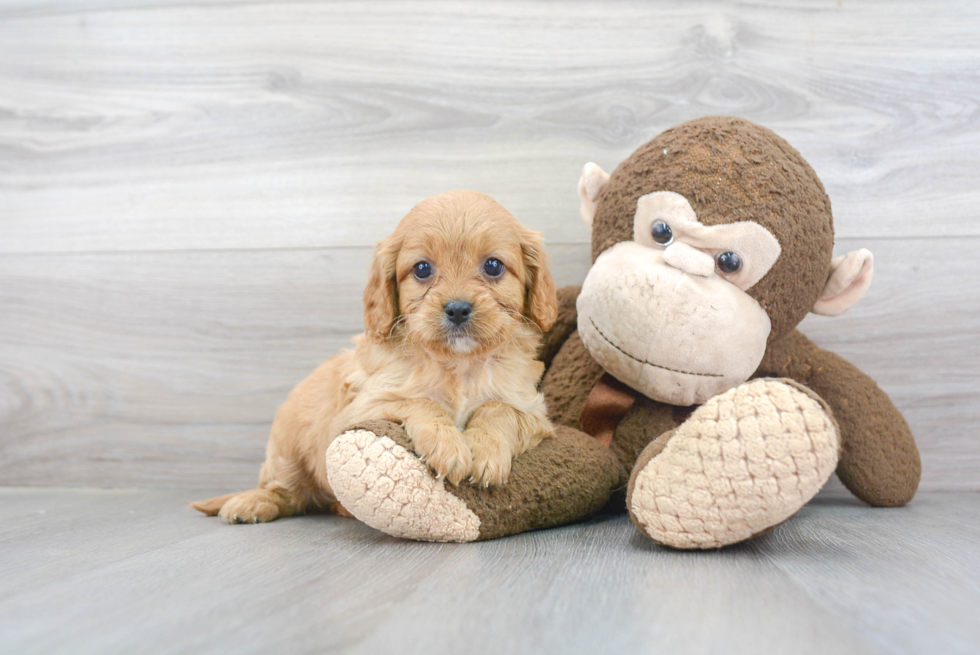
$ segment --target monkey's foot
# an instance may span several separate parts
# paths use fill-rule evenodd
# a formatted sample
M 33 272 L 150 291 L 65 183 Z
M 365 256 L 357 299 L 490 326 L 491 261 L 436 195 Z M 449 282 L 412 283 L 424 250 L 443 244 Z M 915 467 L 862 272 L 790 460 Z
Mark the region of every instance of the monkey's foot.
M 480 519 L 462 500 L 449 492 L 444 481 L 433 476 L 428 468 L 414 453 L 402 428 L 394 424 L 378 423 L 363 429 L 352 429 L 337 437 L 327 449 L 326 462 L 329 482 L 334 494 L 349 513 L 369 526 L 393 536 L 423 541 L 468 542 L 479 538 Z
M 403 428 L 395 423 L 376 421 L 350 429 L 333 441 L 326 451 L 326 464 L 329 483 L 335 497 L 355 518 L 389 535 L 421 541 L 464 542 L 495 538 L 530 530 L 561 525 L 584 517 L 599 510 L 608 500 L 613 490 L 625 477 L 617 460 L 591 436 L 566 428 L 557 428 L 555 437 L 515 458 L 508 483 L 484 489 L 470 484 L 453 485 L 435 477 L 429 467 L 417 457 Z
M 820 490 L 837 466 L 839 447 L 838 429 L 825 403 L 811 391 L 793 381 L 778 379 L 754 379 L 715 397 L 697 409 L 681 426 L 651 443 L 639 457 L 629 482 L 627 504 L 632 519 L 644 534 L 661 545 L 684 549 L 718 548 L 761 535 L 794 515 Z

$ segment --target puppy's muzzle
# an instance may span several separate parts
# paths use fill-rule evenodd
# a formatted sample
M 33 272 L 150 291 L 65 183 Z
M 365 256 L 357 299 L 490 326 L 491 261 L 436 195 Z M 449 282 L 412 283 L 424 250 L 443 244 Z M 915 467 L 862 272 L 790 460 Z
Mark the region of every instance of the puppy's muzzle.
M 471 303 L 464 301 L 454 300 L 444 304 L 444 311 L 447 318 L 450 322 L 457 326 L 461 326 L 469 320 L 473 311 L 473 307 Z

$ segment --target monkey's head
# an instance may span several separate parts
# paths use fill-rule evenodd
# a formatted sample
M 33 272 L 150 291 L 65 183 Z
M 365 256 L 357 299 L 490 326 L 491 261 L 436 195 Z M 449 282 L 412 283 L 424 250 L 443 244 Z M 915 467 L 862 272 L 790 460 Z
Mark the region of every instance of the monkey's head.
M 585 166 L 579 185 L 583 220 L 592 227 L 593 263 L 577 302 L 579 333 L 592 356 L 612 375 L 649 397 L 675 405 L 697 404 L 752 377 L 770 344 L 791 331 L 808 312 L 837 316 L 855 304 L 869 287 L 873 271 L 872 253 L 863 249 L 832 260 L 833 228 L 830 202 L 818 177 L 798 152 L 772 131 L 738 118 L 710 117 L 676 125 L 637 150 L 610 175 L 591 162 Z

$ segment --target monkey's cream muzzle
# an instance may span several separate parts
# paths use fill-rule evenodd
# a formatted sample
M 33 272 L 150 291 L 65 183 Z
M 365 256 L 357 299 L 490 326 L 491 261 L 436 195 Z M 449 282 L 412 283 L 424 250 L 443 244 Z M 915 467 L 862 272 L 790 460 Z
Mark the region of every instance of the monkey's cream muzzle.
M 754 299 L 720 276 L 700 271 L 688 273 L 680 260 L 677 268 L 665 259 L 665 250 L 631 242 L 621 242 L 604 251 L 597 259 L 585 280 L 577 304 L 579 334 L 593 358 L 615 377 L 636 390 L 656 400 L 680 406 L 699 404 L 716 395 L 747 380 L 756 370 L 763 357 L 771 327 L 768 315 Z M 677 252 L 686 260 L 699 261 L 692 253 Z

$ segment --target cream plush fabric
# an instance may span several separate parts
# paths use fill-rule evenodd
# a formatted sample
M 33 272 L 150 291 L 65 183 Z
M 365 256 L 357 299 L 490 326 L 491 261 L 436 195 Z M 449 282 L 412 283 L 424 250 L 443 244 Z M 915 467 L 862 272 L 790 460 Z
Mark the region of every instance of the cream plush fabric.
M 791 517 L 816 494 L 836 468 L 838 459 L 839 441 L 837 427 L 819 400 L 799 386 L 775 379 L 755 379 L 709 400 L 676 430 L 664 448 L 636 473 L 631 483 L 629 509 L 636 523 L 656 542 L 678 548 L 714 548 L 740 542 Z
M 756 301 L 719 276 L 702 277 L 662 264 L 664 252 L 633 242 L 622 242 L 608 249 L 599 256 L 585 279 L 577 303 L 579 333 L 590 354 L 606 371 L 635 390 L 659 401 L 679 406 L 699 404 L 747 380 L 757 368 L 766 350 L 766 339 L 770 332 L 770 318 Z
M 387 436 L 379 436 L 368 430 L 358 429 L 345 432 L 332 442 L 326 453 L 327 472 L 331 488 L 342 505 L 359 520 L 372 527 L 393 536 L 424 541 L 451 542 L 469 542 L 479 538 L 480 520 L 461 499 L 446 491 L 444 481 L 435 479 L 428 469 L 416 456 Z

